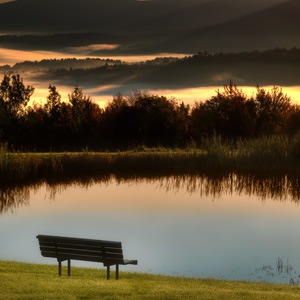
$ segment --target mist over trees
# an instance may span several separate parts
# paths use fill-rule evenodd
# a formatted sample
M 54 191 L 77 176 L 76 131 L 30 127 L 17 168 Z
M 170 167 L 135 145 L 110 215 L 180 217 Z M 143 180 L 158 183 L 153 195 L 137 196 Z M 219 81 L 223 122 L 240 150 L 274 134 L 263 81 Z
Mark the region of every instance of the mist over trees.
M 120 60 L 93 58 L 78 59 L 74 58 L 65 58 L 63 59 L 46 59 L 39 61 L 26 61 L 17 63 L 12 66 L 8 65 L 0 66 L 0 71 L 14 74 L 15 73 L 25 72 L 46 71 L 53 71 L 58 69 L 63 70 L 83 69 L 96 68 L 104 66 L 107 64 L 120 64 L 122 60 Z
M 8 144 L 11 149 L 19 149 L 29 151 L 52 151 L 81 150 L 87 148 L 95 150 L 110 150 L 134 148 L 143 145 L 151 147 L 186 147 L 191 144 L 200 145 L 203 138 L 218 135 L 225 139 L 253 138 L 265 135 L 283 134 L 292 135 L 300 131 L 300 106 L 291 103 L 291 99 L 279 88 L 275 86 L 269 91 L 257 86 L 256 95 L 249 97 L 241 90 L 231 82 L 205 102 L 197 103 L 192 107 L 174 99 L 163 96 L 154 95 L 141 91 L 135 91 L 128 95 L 116 94 L 105 108 L 101 108 L 77 86 L 68 97 L 68 101 L 62 101 L 61 96 L 55 86 L 49 85 L 49 94 L 45 104 L 35 104 L 28 106 L 30 98 L 34 91 L 34 87 L 25 85 L 20 75 L 5 75 L 0 86 L 0 142 Z
M 81 86 L 104 85 L 120 85 L 122 91 L 126 91 L 129 85 L 131 89 L 178 88 L 224 85 L 232 80 L 237 84 L 254 86 L 258 83 L 262 85 L 299 85 L 298 79 L 300 75 L 300 49 L 296 48 L 288 49 L 277 48 L 264 51 L 254 51 L 238 53 L 210 53 L 203 51 L 191 56 L 180 58 L 165 57 L 142 62 L 128 63 L 119 60 L 85 59 L 76 59 L 44 60 L 37 62 L 25 62 L 16 64 L 12 66 L 0 66 L 0 72 L 7 74 L 21 74 L 28 80 L 48 83 L 54 80 L 59 84 L 72 86 L 76 83 Z

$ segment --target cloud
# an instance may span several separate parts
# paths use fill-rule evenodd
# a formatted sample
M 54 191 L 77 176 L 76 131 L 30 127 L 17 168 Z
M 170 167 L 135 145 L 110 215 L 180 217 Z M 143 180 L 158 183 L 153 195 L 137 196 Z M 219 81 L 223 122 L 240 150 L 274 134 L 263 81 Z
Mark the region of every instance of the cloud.
M 150 60 L 154 59 L 158 57 L 176 57 L 181 58 L 186 56 L 186 54 L 174 53 L 163 53 L 148 55 L 133 55 L 123 56 L 119 55 L 113 56 L 109 55 L 105 56 L 93 55 L 89 55 L 84 51 L 93 50 L 99 50 L 99 47 L 104 45 L 91 45 L 84 47 L 73 47 L 68 49 L 73 49 L 74 52 L 65 53 L 52 51 L 29 51 L 15 50 L 0 48 L 0 66 L 5 65 L 9 65 L 13 66 L 14 64 L 19 63 L 25 61 L 38 61 L 46 59 L 60 59 L 71 58 L 82 59 L 87 57 L 92 58 L 112 59 L 124 61 L 130 63 L 143 61 Z M 118 45 L 106 45 L 108 47 L 118 47 Z
M 241 78 L 237 77 L 230 73 L 224 72 L 226 73 L 221 73 L 214 75 L 211 79 L 212 82 L 214 83 L 218 83 L 229 82 L 230 80 L 236 83 L 240 84 L 244 82 L 245 81 Z
M 2 4 L 15 1 L 16 0 L 0 0 L 0 4 Z
M 2 48 L 0 48 L 0 65 L 7 65 L 5 64 L 13 65 L 16 63 L 26 61 L 37 61 L 45 59 L 59 59 L 68 58 L 71 56 L 70 55 L 57 52 L 47 51 L 28 51 L 14 50 Z
M 96 52 L 98 51 L 109 50 L 114 50 L 120 47 L 120 45 L 116 44 L 92 44 L 87 46 L 73 47 L 68 47 L 67 50 L 68 52 L 83 55 L 92 55 Z

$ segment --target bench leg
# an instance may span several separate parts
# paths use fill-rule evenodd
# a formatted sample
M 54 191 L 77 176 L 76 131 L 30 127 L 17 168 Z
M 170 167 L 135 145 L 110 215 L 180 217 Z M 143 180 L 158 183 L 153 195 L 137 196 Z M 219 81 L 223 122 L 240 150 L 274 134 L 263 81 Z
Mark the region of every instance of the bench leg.
M 58 275 L 61 276 L 61 274 L 62 264 L 60 260 L 58 263 Z
M 68 276 L 72 275 L 71 274 L 71 259 L 69 259 L 68 262 Z
M 110 279 L 110 267 L 108 264 L 107 269 L 107 279 Z
M 120 265 L 116 264 L 116 278 L 118 281 L 119 277 L 119 266 Z

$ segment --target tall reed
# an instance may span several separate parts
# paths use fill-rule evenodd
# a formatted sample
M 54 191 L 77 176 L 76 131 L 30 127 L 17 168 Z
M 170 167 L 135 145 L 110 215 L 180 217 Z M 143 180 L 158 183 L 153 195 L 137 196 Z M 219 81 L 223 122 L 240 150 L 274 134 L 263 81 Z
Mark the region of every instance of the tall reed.
M 109 153 L 105 152 L 98 153 L 85 151 L 78 153 L 31 153 L 9 152 L 6 145 L 0 145 L 0 183 L 30 180 L 49 180 L 53 178 L 76 177 L 115 174 L 135 174 L 139 175 L 156 174 L 161 175 L 184 174 L 191 174 L 207 172 L 216 172 L 220 170 L 234 172 L 265 171 L 273 172 L 278 171 L 283 173 L 290 172 L 298 172 L 300 165 L 300 134 L 291 137 L 285 136 L 265 136 L 255 139 L 225 140 L 216 135 L 210 138 L 203 138 L 197 147 L 183 149 L 166 149 L 162 148 L 150 149 L 145 147 L 129 151 Z
M 36 178 L 42 178 L 54 175 L 61 174 L 63 169 L 60 156 L 52 153 L 45 155 L 28 153 L 14 152 L 8 151 L 8 148 L 6 144 L 2 144 L 0 147 L 0 179 L 2 184 L 8 182 L 28 180 Z

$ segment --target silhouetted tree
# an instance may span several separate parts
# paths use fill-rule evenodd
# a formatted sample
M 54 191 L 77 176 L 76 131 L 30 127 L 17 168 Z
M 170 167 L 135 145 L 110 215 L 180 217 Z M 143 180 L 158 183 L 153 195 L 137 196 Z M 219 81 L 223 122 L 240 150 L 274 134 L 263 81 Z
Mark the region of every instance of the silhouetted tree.
M 123 147 L 134 146 L 142 144 L 152 146 L 172 146 L 185 144 L 189 133 L 188 123 L 189 119 L 189 106 L 185 106 L 183 103 L 179 106 L 174 99 L 168 99 L 162 96 L 155 96 L 143 91 L 134 91 L 131 95 L 125 96 L 118 94 L 113 97 L 113 101 L 108 103 L 103 114 L 103 125 L 104 134 L 111 143 L 117 143 Z
M 99 123 L 101 118 L 102 111 L 99 106 L 92 101 L 91 97 L 85 95 L 79 87 L 75 86 L 74 91 L 69 96 L 69 101 L 71 105 L 72 117 L 72 125 L 71 129 L 74 136 L 79 136 L 86 139 L 94 137 L 99 127 Z
M 70 129 L 72 120 L 71 113 L 71 108 L 70 104 L 61 101 L 61 96 L 55 86 L 49 85 L 49 95 L 47 98 L 47 103 L 43 106 L 46 113 L 45 127 L 46 126 L 45 134 L 47 138 L 49 147 L 54 150 L 63 150 L 64 147 L 67 146 L 70 141 L 72 141 L 71 131 Z
M 5 76 L 0 86 L 0 142 L 7 142 L 15 147 L 30 150 L 80 150 L 86 147 L 97 149 L 109 149 L 125 148 L 142 145 L 153 146 L 185 146 L 192 140 L 201 141 L 202 137 L 218 134 L 225 138 L 236 139 L 283 133 L 294 134 L 300 130 L 300 106 L 296 104 L 292 105 L 291 100 L 287 95 L 283 94 L 282 89 L 275 86 L 269 92 L 257 86 L 257 94 L 249 98 L 231 82 L 205 102 L 198 103 L 192 108 L 182 103 L 178 104 L 175 99 L 151 94 L 144 91 L 136 91 L 126 96 L 117 93 L 103 110 L 77 86 L 68 98 L 69 102 L 62 101 L 61 97 L 55 86 L 49 85 L 49 93 L 46 104 L 40 105 L 34 104 L 28 107 L 28 103 L 34 90 L 32 86 L 25 86 L 19 75 L 14 76 Z
M 5 75 L 3 80 L 0 86 L 0 99 L 1 107 L 6 109 L 11 115 L 16 117 L 23 116 L 25 113 L 26 107 L 35 89 L 31 86 L 24 87 L 23 79 L 18 75 L 9 76 L 11 75 Z
M 111 145 L 118 147 L 128 147 L 134 145 L 139 142 L 139 120 L 140 116 L 136 108 L 131 105 L 126 97 L 119 93 L 119 94 L 113 96 L 113 100 L 109 102 L 106 106 L 103 114 L 102 127 L 101 133 L 105 140 Z
M 298 105 L 292 105 L 290 111 L 290 115 L 287 121 L 286 129 L 286 133 L 289 135 L 291 135 L 295 134 L 300 131 L 300 106 Z
M 211 135 L 214 133 L 233 138 L 253 136 L 255 128 L 255 111 L 256 109 L 254 100 L 249 100 L 246 95 L 231 82 L 228 86 L 226 84 L 223 91 L 217 90 L 217 95 L 203 103 L 197 104 L 192 113 L 192 136 L 196 139 L 204 135 Z
M 162 96 L 151 95 L 145 92 L 137 91 L 130 95 L 128 100 L 131 105 L 137 109 L 139 117 L 138 123 L 139 141 L 145 144 L 152 146 L 162 145 L 165 146 L 174 146 L 177 141 L 177 130 L 180 122 L 178 105 L 174 99 L 167 99 L 166 97 Z
M 176 125 L 176 144 L 179 146 L 186 146 L 190 143 L 191 137 L 190 129 L 191 125 L 191 121 L 190 112 L 191 110 L 189 105 L 184 104 L 184 102 L 181 102 L 179 106 L 176 106 L 176 117 L 177 119 L 175 123 Z
M 18 75 L 5 75 L 0 87 L 0 140 L 10 142 L 8 143 L 17 145 L 22 135 L 23 123 L 27 105 L 35 89 L 31 86 L 25 86 L 22 78 Z
M 47 102 L 45 105 L 45 109 L 48 114 L 51 118 L 55 120 L 59 118 L 59 116 L 62 104 L 61 101 L 61 96 L 57 90 L 56 86 L 49 85 L 49 96 L 47 96 Z
M 278 87 L 274 86 L 271 91 L 267 91 L 259 86 L 257 88 L 257 92 L 255 101 L 257 102 L 257 135 L 266 134 L 272 134 L 281 133 L 285 130 L 289 116 L 292 111 L 291 100 L 287 95 L 283 94 L 282 89 Z
M 45 109 L 44 106 L 34 103 L 32 107 L 31 105 L 27 110 L 25 118 L 25 123 L 24 132 L 25 138 L 23 144 L 26 150 L 32 151 L 37 149 L 47 151 L 49 150 L 49 142 L 47 132 L 46 122 L 48 117 L 48 113 Z

